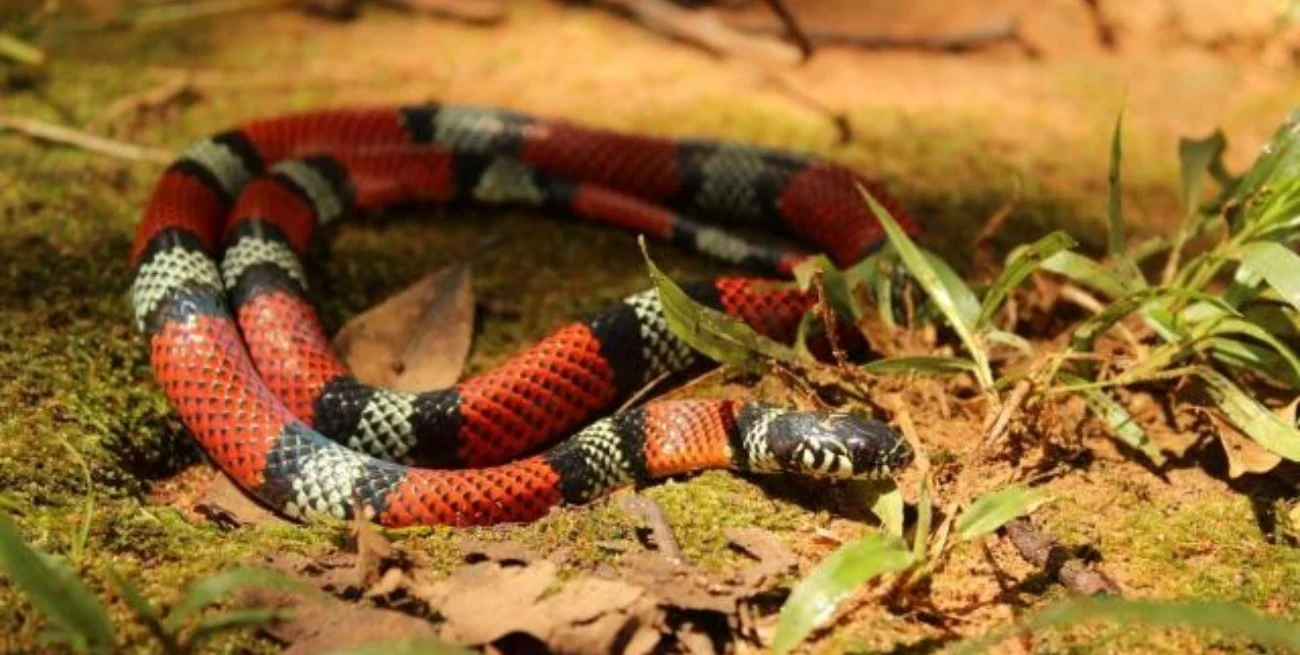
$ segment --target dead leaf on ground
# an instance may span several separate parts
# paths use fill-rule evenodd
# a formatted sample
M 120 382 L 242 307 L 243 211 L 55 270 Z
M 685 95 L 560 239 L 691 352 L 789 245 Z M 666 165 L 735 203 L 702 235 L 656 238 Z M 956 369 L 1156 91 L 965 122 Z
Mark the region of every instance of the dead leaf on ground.
M 757 588 L 778 577 L 797 571 L 798 558 L 774 533 L 760 528 L 729 528 L 724 531 L 730 546 L 757 560 L 757 564 L 741 573 L 743 579 L 747 585 Z
M 1234 479 L 1246 474 L 1261 474 L 1274 470 L 1282 461 L 1282 457 L 1266 449 L 1215 412 L 1206 412 L 1222 445 L 1228 461 L 1228 477 Z
M 302 655 L 326 652 L 405 639 L 437 637 L 437 630 L 429 622 L 397 611 L 353 604 L 333 599 L 308 599 L 276 590 L 255 590 L 244 594 L 243 604 L 248 607 L 273 607 L 287 610 L 288 619 L 273 624 L 264 629 L 268 636 L 287 646 L 283 653 Z
M 445 266 L 348 321 L 334 337 L 332 345 L 354 376 L 363 383 L 396 390 L 416 392 L 442 388 L 455 383 L 463 370 L 472 342 L 475 306 L 471 284 L 470 261 L 466 259 Z
M 498 542 L 490 542 L 472 538 L 465 538 L 458 544 L 465 562 L 472 564 L 486 561 L 495 562 L 505 565 L 525 565 L 539 559 L 535 553 L 521 544 L 512 541 Z
M 287 525 L 291 523 L 255 501 L 239 488 L 224 474 L 216 472 L 203 495 L 194 505 L 195 511 L 220 527 L 227 529 L 233 529 L 250 525 L 258 525 L 267 523 Z

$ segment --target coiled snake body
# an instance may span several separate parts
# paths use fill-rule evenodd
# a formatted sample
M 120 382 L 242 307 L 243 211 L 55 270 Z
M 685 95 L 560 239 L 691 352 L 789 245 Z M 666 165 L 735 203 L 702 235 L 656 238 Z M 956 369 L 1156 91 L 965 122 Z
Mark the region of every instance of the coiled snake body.
M 304 113 L 258 121 L 195 143 L 161 176 L 134 239 L 132 300 L 156 376 L 208 458 L 239 485 L 278 511 L 300 518 L 319 512 L 345 518 L 365 507 L 384 525 L 490 523 L 534 520 L 558 502 L 585 502 L 625 484 L 712 467 L 842 478 L 886 476 L 910 461 L 911 449 L 884 424 L 844 414 L 796 412 L 761 404 L 717 400 L 658 401 L 590 423 L 650 380 L 695 365 L 698 356 L 669 331 L 655 292 L 638 293 L 598 316 L 568 325 L 497 368 L 447 389 L 413 395 L 369 387 L 352 378 L 334 355 L 306 294 L 308 282 L 300 261 L 314 230 L 352 212 L 412 201 L 466 201 L 547 207 L 622 226 L 769 273 L 788 274 L 800 254 L 752 245 L 686 216 L 719 216 L 778 227 L 813 242 L 842 264 L 858 260 L 882 240 L 854 185 L 862 180 L 848 169 L 789 154 L 733 144 L 633 136 L 475 107 L 417 106 Z M 737 317 L 768 336 L 789 341 L 811 298 L 754 278 L 721 278 L 687 287 L 692 298 Z

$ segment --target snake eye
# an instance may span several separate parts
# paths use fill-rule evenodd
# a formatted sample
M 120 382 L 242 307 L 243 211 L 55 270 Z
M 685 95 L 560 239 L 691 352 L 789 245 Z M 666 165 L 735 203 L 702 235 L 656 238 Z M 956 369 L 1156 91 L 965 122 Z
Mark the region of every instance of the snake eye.
M 774 419 L 769 427 L 768 437 L 771 448 L 782 469 L 810 477 L 848 479 L 873 479 L 887 477 L 907 466 L 914 456 L 910 445 L 885 423 L 849 414 L 817 412 L 787 412 Z

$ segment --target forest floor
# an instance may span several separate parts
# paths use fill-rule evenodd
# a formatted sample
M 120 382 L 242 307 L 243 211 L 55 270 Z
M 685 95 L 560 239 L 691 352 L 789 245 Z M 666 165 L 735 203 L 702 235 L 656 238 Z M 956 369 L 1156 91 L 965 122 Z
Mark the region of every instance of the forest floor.
M 1093 246 L 1104 242 L 1108 139 L 1117 112 L 1124 107 L 1124 198 L 1132 232 L 1149 235 L 1168 230 L 1180 220 L 1177 138 L 1225 130 L 1230 168 L 1241 170 L 1297 101 L 1299 49 L 1273 29 L 1270 2 L 1134 2 L 1111 10 L 1119 41 L 1113 50 L 1100 46 L 1083 2 L 792 1 L 808 24 L 919 33 L 961 28 L 1003 14 L 1017 16 L 1037 58 L 1012 45 L 958 54 L 825 48 L 807 65 L 782 71 L 805 94 L 849 118 L 853 139 L 839 144 L 831 120 L 772 81 L 772 67 L 718 58 L 601 11 L 537 1 L 516 3 L 502 26 L 478 27 L 370 7 L 354 22 L 333 23 L 291 11 L 257 13 L 148 31 L 98 31 L 47 38 L 48 80 L 36 90 L 2 90 L 0 112 L 73 126 L 168 151 L 245 120 L 311 107 L 439 101 L 493 105 L 612 128 L 659 134 L 734 139 L 815 153 L 877 175 L 929 229 L 920 241 L 961 268 L 971 266 L 974 236 L 989 217 L 1018 196 L 996 243 L 999 253 L 1061 227 Z M 132 578 L 147 596 L 165 604 L 186 582 L 278 552 L 317 558 L 343 541 L 338 526 L 309 528 L 269 522 L 228 530 L 193 511 L 215 476 L 197 457 L 150 370 L 126 299 L 129 243 L 159 164 L 121 161 L 0 132 L 0 498 L 32 545 L 66 556 L 90 511 L 90 534 L 75 568 L 109 604 L 124 644 L 143 648 L 150 638 L 107 584 L 110 567 Z M 1099 567 L 1130 597 L 1234 599 L 1275 616 L 1300 619 L 1300 550 L 1275 535 L 1267 517 L 1292 492 L 1274 476 L 1229 476 L 1221 446 L 1195 433 L 1155 435 L 1178 456 L 1157 472 L 1120 450 L 1096 426 L 1075 431 L 1070 453 L 1041 484 L 1056 498 L 1034 520 L 1064 544 L 1093 549 Z M 330 328 L 492 234 L 502 239 L 474 265 L 477 298 L 517 309 L 517 317 L 489 317 L 476 339 L 469 372 L 483 369 L 564 322 L 648 286 L 633 234 L 510 211 L 473 209 L 423 214 L 438 220 L 363 222 L 342 228 L 322 273 L 323 315 Z M 762 528 L 778 536 L 805 572 L 843 541 L 871 529 L 857 493 L 711 473 L 642 490 L 662 506 L 687 558 L 714 576 L 746 567 L 747 559 L 728 547 L 727 528 Z M 902 612 L 871 601 L 855 605 L 813 641 L 815 652 L 931 652 L 1066 594 L 997 538 L 958 545 L 933 584 L 931 610 Z M 451 571 L 469 539 L 513 542 L 554 557 L 563 578 L 619 565 L 642 550 L 637 521 L 612 501 L 559 511 L 533 525 L 471 530 L 413 530 L 388 535 L 403 549 L 430 557 L 433 570 Z M 1004 648 L 1066 653 L 1087 640 L 1115 652 L 1249 651 L 1236 640 L 1200 641 L 1185 633 L 1111 630 L 1066 631 Z M 895 386 L 932 453 L 964 453 L 980 423 L 932 397 L 934 388 Z M 43 621 L 14 588 L 0 585 L 0 651 L 39 652 Z M 661 244 L 650 244 L 657 262 L 679 281 L 724 270 Z M 278 642 L 247 630 L 222 635 L 208 647 L 223 652 L 276 652 Z M 115 102 L 179 83 L 194 93 L 142 111 L 115 111 Z

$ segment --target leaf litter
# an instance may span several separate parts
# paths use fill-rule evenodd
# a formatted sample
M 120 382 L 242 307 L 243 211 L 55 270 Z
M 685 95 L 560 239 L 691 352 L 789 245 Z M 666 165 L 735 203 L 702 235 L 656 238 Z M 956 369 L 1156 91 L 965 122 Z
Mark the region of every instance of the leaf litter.
M 305 653 L 434 636 L 447 642 L 485 648 L 485 652 L 549 652 L 583 654 L 676 652 L 706 654 L 734 652 L 742 641 L 749 650 L 761 648 L 798 561 L 775 534 L 756 528 L 737 528 L 726 531 L 731 546 L 756 561 L 750 566 L 721 574 L 667 558 L 660 551 L 638 550 L 624 554 L 616 563 L 591 572 L 565 571 L 560 552 L 544 558 L 520 543 L 463 538 L 459 543 L 461 564 L 447 576 L 439 572 L 426 557 L 389 541 L 378 527 L 363 521 L 355 521 L 349 550 L 333 548 L 312 556 L 289 553 L 264 554 L 256 564 L 290 574 L 333 595 L 327 601 L 274 590 L 255 590 L 244 593 L 243 605 L 287 610 L 288 619 L 264 629 L 268 636 L 285 645 L 289 653 Z

